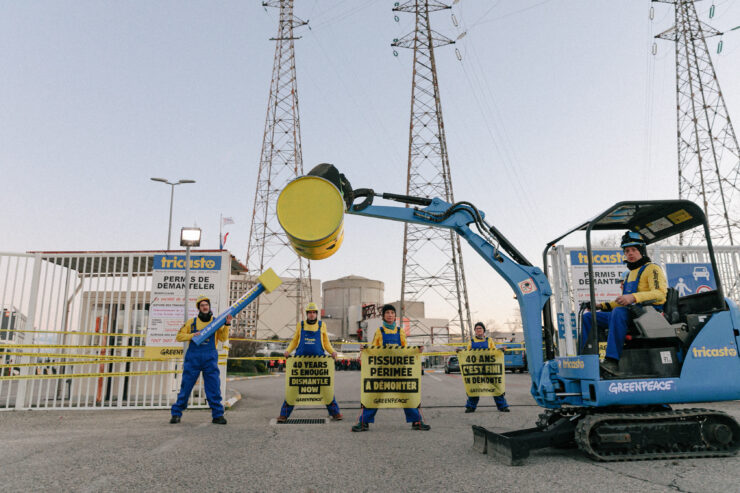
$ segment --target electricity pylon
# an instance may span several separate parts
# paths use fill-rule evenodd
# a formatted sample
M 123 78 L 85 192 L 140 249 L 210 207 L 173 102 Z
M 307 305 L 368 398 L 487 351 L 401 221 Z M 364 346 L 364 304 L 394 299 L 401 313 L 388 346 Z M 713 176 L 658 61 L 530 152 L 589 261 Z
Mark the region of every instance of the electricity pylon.
M 271 39 L 276 43 L 272 75 L 256 189 L 246 262 L 249 275 L 255 277 L 271 266 L 285 281 L 278 295 L 260 297 L 250 305 L 250 313 L 246 314 L 247 328 L 282 336 L 291 333 L 297 321 L 303 318 L 303 305 L 311 296 L 310 263 L 295 254 L 277 220 L 276 211 L 277 197 L 286 184 L 303 173 L 298 96 L 296 75 L 294 41 L 299 38 L 294 35 L 294 29 L 308 24 L 293 14 L 293 0 L 267 0 L 262 6 L 279 8 L 279 24 L 277 36 Z M 269 313 L 269 317 L 264 316 L 271 311 L 284 310 L 285 303 L 279 303 L 280 296 L 287 296 L 295 306 L 295 318 L 280 316 L 276 313 Z M 267 318 L 280 320 L 275 327 L 266 322 Z
M 411 0 L 395 7 L 392 11 L 416 14 L 415 30 L 402 38 L 394 40 L 392 46 L 412 49 L 414 53 L 407 179 L 407 195 L 430 198 L 439 197 L 454 204 L 454 198 L 438 84 L 434 48 L 455 43 L 448 38 L 432 30 L 430 23 L 430 12 L 449 9 L 449 5 L 433 0 Z M 435 294 L 456 311 L 456 317 L 450 321 L 450 328 L 458 327 L 464 340 L 466 331 L 470 331 L 470 311 L 459 237 L 453 231 L 404 223 L 404 234 L 401 300 L 400 314 L 403 320 L 407 302 L 428 299 L 428 295 Z M 423 327 L 419 321 L 409 316 L 411 335 L 423 335 L 431 333 L 431 327 Z
M 657 2 L 674 4 L 675 10 L 675 25 L 655 37 L 675 42 L 678 137 L 678 174 L 679 198 L 696 201 L 703 207 L 711 229 L 713 241 L 717 243 L 733 245 L 740 241 L 740 226 L 737 221 L 740 186 L 740 149 L 705 39 L 723 33 L 699 20 L 693 0 L 652 0 Z M 699 243 L 703 237 L 703 230 L 693 234 L 689 232 L 680 238 L 683 244 Z

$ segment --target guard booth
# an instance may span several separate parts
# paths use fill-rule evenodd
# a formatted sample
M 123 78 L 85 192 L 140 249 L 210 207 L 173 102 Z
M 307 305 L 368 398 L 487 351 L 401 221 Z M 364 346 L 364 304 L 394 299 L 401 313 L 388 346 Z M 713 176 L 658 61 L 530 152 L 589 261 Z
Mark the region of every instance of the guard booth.
M 174 342 L 174 336 L 183 322 L 184 251 L 137 251 L 133 252 L 52 252 L 0 253 L 0 305 L 3 309 L 2 325 L 0 329 L 0 409 L 119 408 L 169 408 L 176 397 L 180 382 L 183 344 Z M 199 275 L 199 268 L 191 269 L 191 281 L 195 275 L 196 290 L 191 287 L 190 317 L 196 311 L 194 300 L 200 293 L 196 287 L 207 285 L 213 312 L 217 313 L 229 305 L 229 285 L 231 276 L 247 270 L 226 250 L 193 250 L 190 260 L 209 259 L 207 275 Z M 200 381 L 191 395 L 190 407 L 207 407 L 204 390 Z M 221 364 L 222 390 L 225 391 L 226 349 Z M 164 287 L 158 280 L 166 277 L 168 281 Z M 199 282 L 199 277 L 208 279 L 207 283 Z M 168 269 L 157 268 L 168 264 Z
M 552 302 L 557 321 L 558 351 L 560 356 L 572 356 L 577 354 L 576 346 L 578 321 L 577 316 L 580 304 L 589 300 L 588 269 L 588 259 L 585 247 L 571 247 L 557 246 L 548 253 L 548 274 L 553 290 Z M 653 244 L 648 246 L 647 251 L 652 261 L 662 267 L 666 275 L 669 287 L 675 288 L 680 296 L 709 291 L 716 288 L 707 248 L 703 246 L 662 246 Z M 597 302 L 612 300 L 621 294 L 621 276 L 627 269 L 623 261 L 622 251 L 617 243 L 613 248 L 593 249 L 594 288 Z M 740 246 L 718 246 L 713 247 L 721 281 L 726 296 L 740 303 Z

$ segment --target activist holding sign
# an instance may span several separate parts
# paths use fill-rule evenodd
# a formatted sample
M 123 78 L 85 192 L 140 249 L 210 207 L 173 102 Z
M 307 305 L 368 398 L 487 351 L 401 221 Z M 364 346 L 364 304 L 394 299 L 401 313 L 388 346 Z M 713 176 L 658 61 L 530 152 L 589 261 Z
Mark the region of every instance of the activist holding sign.
M 189 342 L 194 337 L 213 320 L 213 314 L 210 307 L 210 298 L 201 295 L 195 302 L 199 312 L 197 316 L 186 321 L 177 334 L 176 338 L 177 342 L 188 342 L 188 347 L 185 352 L 182 381 L 177 400 L 171 409 L 171 418 L 170 423 L 175 424 L 180 422 L 182 413 L 187 407 L 187 402 L 193 387 L 202 371 L 207 400 L 212 411 L 212 422 L 216 424 L 226 424 L 220 389 L 220 374 L 218 366 L 218 354 L 216 346 L 219 341 L 227 342 L 232 316 L 228 316 L 224 325 L 199 345 Z
M 468 342 L 467 349 L 472 350 L 488 349 L 493 350 L 497 349 L 493 340 L 491 337 L 485 337 L 485 327 L 483 323 L 477 322 L 474 327 L 475 338 Z M 470 413 L 475 412 L 480 398 L 480 395 L 471 395 L 468 388 L 472 388 L 465 379 L 472 377 L 465 375 L 467 366 L 463 360 L 463 357 L 459 357 L 462 376 L 466 384 L 466 392 L 468 396 L 465 408 L 465 413 Z M 505 394 L 499 395 L 492 395 L 497 408 L 501 412 L 510 412 L 509 406 L 505 398 Z M 501 370 L 500 375 L 485 375 L 491 378 L 502 378 L 504 366 L 500 365 Z M 496 365 L 473 365 L 476 369 L 492 367 Z M 485 394 L 491 395 L 489 392 Z
M 603 373 L 614 376 L 621 376 L 619 369 L 619 362 L 626 337 L 630 316 L 627 306 L 637 303 L 650 302 L 657 310 L 662 311 L 667 292 L 667 281 L 662 269 L 647 256 L 646 243 L 641 234 L 636 232 L 628 231 L 622 236 L 620 245 L 624 252 L 629 273 L 622 287 L 622 295 L 611 302 L 597 304 L 594 308 L 601 311 L 596 313 L 596 320 L 599 327 L 608 327 L 608 333 L 605 360 L 600 366 Z M 592 314 L 588 311 L 583 314 L 582 323 L 582 351 L 588 338 L 592 325 Z
M 286 359 L 295 350 L 295 356 L 324 356 L 327 352 L 336 360 L 337 354 L 330 343 L 325 325 L 318 319 L 318 307 L 313 301 L 306 305 L 306 320 L 298 323 L 292 340 L 285 352 Z M 327 409 L 333 420 L 337 421 L 344 419 L 334 396 L 330 403 L 326 405 Z M 286 399 L 283 404 L 277 422 L 281 423 L 286 421 L 294 409 L 294 405 L 289 405 Z M 290 374 L 285 377 L 290 379 Z
M 371 344 L 371 349 L 380 347 L 391 348 L 407 348 L 405 333 L 402 328 L 396 325 L 396 312 L 393 305 L 387 304 L 382 307 L 382 326 L 377 329 Z M 420 404 L 413 407 L 403 407 L 407 422 L 412 423 L 412 430 L 430 430 L 430 425 L 424 423 L 420 410 Z M 352 432 L 360 432 L 367 431 L 370 423 L 374 423 L 374 418 L 377 412 L 377 408 L 373 408 L 362 405 L 362 411 L 358 423 L 352 427 Z M 414 382 L 407 382 L 408 385 L 416 384 L 411 390 L 417 395 L 417 402 L 420 395 L 420 375 L 418 375 Z M 362 370 L 364 374 L 368 366 L 364 362 Z M 363 374 L 363 391 L 364 393 L 366 380 Z M 420 368 L 420 361 L 414 361 L 415 365 Z M 399 355 L 398 358 L 410 358 L 407 356 Z M 406 367 L 399 370 L 407 371 Z M 423 351 L 420 346 L 418 352 Z M 405 366 L 398 364 L 392 366 Z

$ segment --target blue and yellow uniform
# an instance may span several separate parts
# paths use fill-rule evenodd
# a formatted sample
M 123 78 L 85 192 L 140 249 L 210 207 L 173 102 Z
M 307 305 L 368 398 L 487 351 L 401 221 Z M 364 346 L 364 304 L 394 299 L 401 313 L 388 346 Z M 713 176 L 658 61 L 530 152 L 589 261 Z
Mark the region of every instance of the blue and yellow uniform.
M 496 345 L 492 338 L 488 337 L 482 338 L 475 337 L 470 341 L 468 343 L 466 349 L 496 349 Z M 494 401 L 498 410 L 503 411 L 509 407 L 504 394 L 497 396 L 493 396 Z M 477 407 L 480 398 L 477 396 L 468 396 L 466 404 L 466 412 L 473 412 Z
M 176 337 L 177 342 L 188 342 L 185 354 L 181 387 L 177 400 L 171 409 L 172 416 L 181 416 L 187 405 L 190 394 L 201 372 L 202 372 L 206 396 L 214 419 L 224 416 L 224 410 L 220 388 L 220 374 L 218 366 L 217 342 L 227 342 L 229 331 L 229 326 L 225 325 L 219 329 L 211 336 L 198 345 L 189 342 L 195 334 L 205 328 L 214 318 L 210 313 L 210 319 L 204 321 L 199 317 L 190 318 L 180 329 Z
M 373 340 L 371 345 L 377 347 L 383 346 L 390 347 L 407 347 L 405 332 L 399 327 L 394 324 L 389 324 L 383 321 L 383 325 L 376 330 Z M 374 422 L 374 418 L 378 410 L 377 408 L 368 408 L 363 406 L 362 413 L 358 422 L 363 425 L 369 424 Z M 422 421 L 422 417 L 419 408 L 404 408 L 407 423 L 417 423 Z
M 621 290 L 623 295 L 632 294 L 635 298 L 635 304 L 653 300 L 651 304 L 661 311 L 665 302 L 667 291 L 667 283 L 665 275 L 659 266 L 648 261 L 639 267 L 630 270 Z M 602 304 L 603 309 L 612 311 L 600 311 L 596 313 L 597 324 L 602 327 L 608 327 L 608 333 L 606 353 L 605 357 L 620 360 L 630 320 L 628 308 L 613 301 Z M 592 317 L 590 312 L 585 312 L 582 319 L 582 339 L 581 350 L 584 347 L 592 326 Z
M 303 321 L 297 324 L 295 333 L 286 351 L 290 353 L 294 351 L 296 356 L 321 356 L 334 353 L 334 350 L 330 343 L 326 329 L 322 322 L 319 320 L 312 324 L 307 321 Z M 326 408 L 331 416 L 336 417 L 340 415 L 340 409 L 334 397 L 332 401 Z M 287 419 L 293 411 L 294 406 L 288 405 L 285 400 L 281 408 L 280 416 Z

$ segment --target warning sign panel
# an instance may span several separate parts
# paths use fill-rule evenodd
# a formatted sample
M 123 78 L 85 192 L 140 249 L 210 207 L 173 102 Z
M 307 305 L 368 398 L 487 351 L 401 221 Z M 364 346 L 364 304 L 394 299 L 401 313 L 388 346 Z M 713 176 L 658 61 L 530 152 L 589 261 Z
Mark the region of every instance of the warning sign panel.
M 332 402 L 334 395 L 334 371 L 335 367 L 333 359 L 329 356 L 293 356 L 286 359 L 285 398 L 288 405 L 327 405 Z
M 362 381 L 361 402 L 363 406 L 370 408 L 415 408 L 420 405 L 421 395 L 421 354 L 418 348 L 370 348 L 362 349 L 361 375 Z
M 473 397 L 502 395 L 505 391 L 505 385 L 504 376 L 505 372 L 504 353 L 496 349 L 471 349 L 458 352 L 458 359 L 461 373 L 467 395 Z

